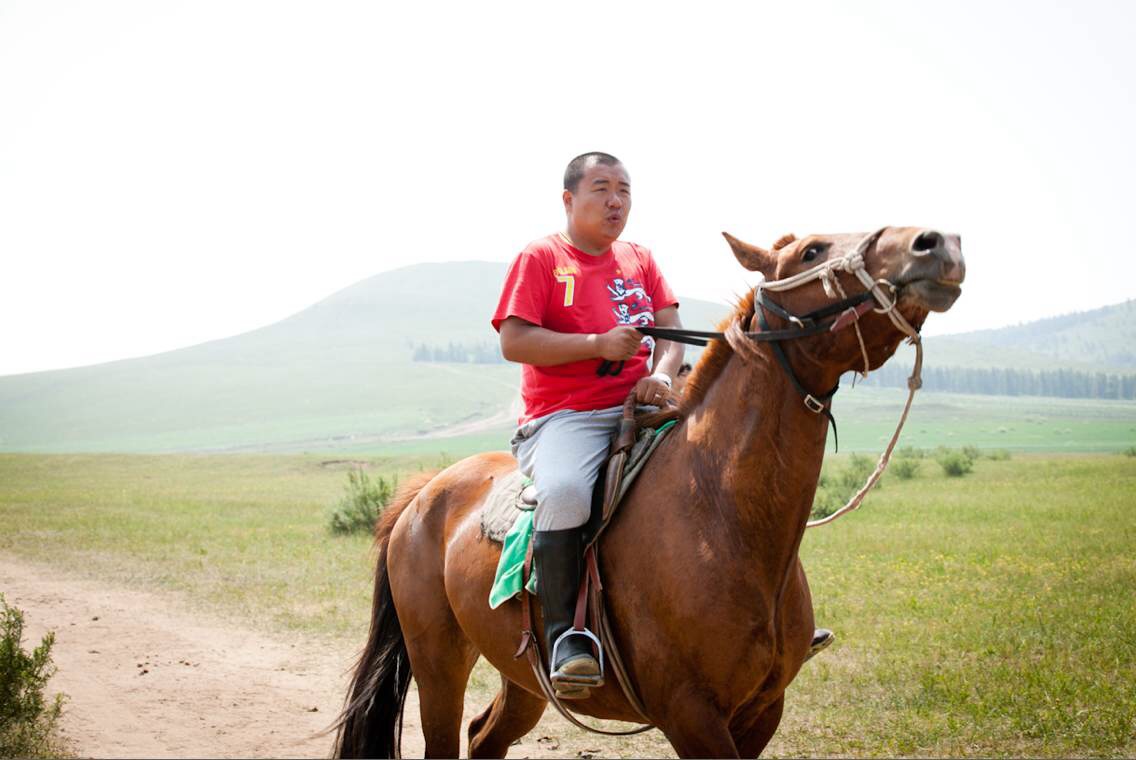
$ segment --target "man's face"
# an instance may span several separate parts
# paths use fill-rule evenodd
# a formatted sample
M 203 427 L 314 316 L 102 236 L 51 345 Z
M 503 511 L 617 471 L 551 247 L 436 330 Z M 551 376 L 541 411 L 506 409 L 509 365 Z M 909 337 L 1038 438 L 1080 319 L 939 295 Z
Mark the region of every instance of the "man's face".
M 622 164 L 606 165 L 593 161 L 586 170 L 574 193 L 565 190 L 563 197 L 570 227 L 583 242 L 605 247 L 618 238 L 626 225 L 631 205 L 630 178 Z

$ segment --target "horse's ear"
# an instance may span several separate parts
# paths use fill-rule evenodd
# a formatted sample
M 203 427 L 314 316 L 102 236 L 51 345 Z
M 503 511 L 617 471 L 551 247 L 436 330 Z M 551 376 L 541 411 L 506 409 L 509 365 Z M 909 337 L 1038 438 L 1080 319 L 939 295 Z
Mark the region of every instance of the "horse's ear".
M 768 276 L 772 276 L 775 266 L 775 257 L 765 250 L 742 241 L 723 231 L 724 237 L 730 246 L 738 262 L 746 269 L 752 271 L 759 271 Z

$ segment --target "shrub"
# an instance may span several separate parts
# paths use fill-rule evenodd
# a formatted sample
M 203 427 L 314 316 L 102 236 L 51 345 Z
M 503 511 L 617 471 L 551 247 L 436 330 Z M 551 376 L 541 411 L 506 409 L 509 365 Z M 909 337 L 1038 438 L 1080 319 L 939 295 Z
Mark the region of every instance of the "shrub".
M 45 699 L 43 690 L 55 670 L 50 657 L 55 635 L 49 631 L 38 646 L 29 654 L 22 649 L 24 617 L 21 611 L 8 605 L 0 593 L 0 757 L 49 757 L 62 755 L 62 746 L 55 733 L 56 726 L 62 711 L 64 696 L 60 693 L 50 702 Z
M 822 470 L 810 515 L 811 519 L 819 519 L 830 515 L 844 505 L 862 486 L 875 469 L 876 460 L 866 455 L 854 454 L 849 457 L 847 466 L 834 475 Z M 875 487 L 881 487 L 878 481 Z
M 841 474 L 839 480 L 840 485 L 847 491 L 849 497 L 857 491 L 867 480 L 875 470 L 877 460 L 869 456 L 855 453 L 850 456 L 847 467 Z M 878 482 L 876 487 L 881 487 Z
M 921 463 L 919 459 L 904 458 L 900 458 L 890 462 L 890 470 L 894 475 L 902 480 L 909 480 L 915 477 L 920 469 Z
M 973 469 L 974 460 L 963 451 L 953 450 L 943 450 L 936 458 L 946 475 L 950 477 L 960 477 L 972 471 Z
M 991 450 L 986 453 L 986 458 L 987 458 L 993 461 L 1006 461 L 1010 460 L 1011 456 L 1009 451 L 1005 449 L 994 449 L 996 450 Z
M 1125 455 L 1129 457 L 1136 457 L 1136 446 L 1131 446 L 1124 451 Z
M 978 447 L 969 445 L 961 448 L 962 454 L 969 458 L 972 462 L 976 461 L 982 457 L 982 452 Z
M 810 515 L 810 519 L 820 519 L 828 516 L 832 514 L 845 504 L 846 499 L 839 499 L 837 495 L 827 488 L 823 489 L 818 487 L 814 500 L 812 509 Z
M 927 453 L 922 449 L 908 446 L 909 447 L 902 447 L 896 450 L 894 459 L 924 459 Z
M 347 493 L 333 508 L 329 516 L 329 529 L 336 534 L 349 534 L 359 532 L 372 532 L 378 517 L 391 499 L 397 485 L 397 479 L 393 478 L 389 481 L 381 476 L 373 482 L 362 469 L 355 469 L 348 472 Z

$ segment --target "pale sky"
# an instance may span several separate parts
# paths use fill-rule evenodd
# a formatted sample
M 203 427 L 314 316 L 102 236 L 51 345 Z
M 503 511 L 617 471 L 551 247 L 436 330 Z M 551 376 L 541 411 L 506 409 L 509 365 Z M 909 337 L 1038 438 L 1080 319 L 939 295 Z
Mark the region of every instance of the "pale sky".
M 679 294 L 723 301 L 750 282 L 718 235 L 721 229 L 763 246 L 785 233 L 869 231 L 885 224 L 926 226 L 962 234 L 969 279 L 954 311 L 928 320 L 928 335 L 999 326 L 1136 298 L 1136 256 L 1130 227 L 1136 183 L 1136 3 L 744 3 L 730 4 L 599 3 L 159 2 L 0 2 L 0 375 L 72 366 L 160 352 L 268 325 L 370 275 L 417 262 L 469 259 L 509 261 L 528 241 L 563 227 L 560 184 L 565 162 L 581 151 L 602 150 L 621 157 L 632 177 L 634 205 L 624 238 L 647 244 Z

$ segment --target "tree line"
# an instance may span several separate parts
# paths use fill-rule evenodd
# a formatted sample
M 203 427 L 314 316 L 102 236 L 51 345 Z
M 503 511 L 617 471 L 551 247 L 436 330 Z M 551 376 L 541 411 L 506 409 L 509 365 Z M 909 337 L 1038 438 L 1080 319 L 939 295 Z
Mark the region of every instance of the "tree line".
M 1118 374 L 1067 369 L 1041 370 L 998 368 L 969 368 L 942 366 L 925 366 L 922 373 L 924 390 L 999 396 L 1036 396 L 1131 400 L 1136 399 L 1136 374 Z M 498 342 L 485 341 L 472 344 L 451 342 L 444 345 L 415 344 L 411 358 L 415 361 L 484 364 L 505 364 Z M 910 367 L 887 364 L 870 374 L 864 384 L 869 386 L 906 388 Z
M 928 390 L 971 394 L 1017 396 L 1042 396 L 1072 398 L 1116 399 L 1136 399 L 1136 374 L 1118 374 L 1065 369 L 1045 370 L 945 367 L 925 366 L 922 373 L 923 388 Z M 872 373 L 864 383 L 869 386 L 906 388 L 910 367 L 885 365 Z
M 445 346 L 432 346 L 421 343 L 414 346 L 412 356 L 413 361 L 487 364 L 498 364 L 506 361 L 501 354 L 499 343 L 486 341 L 470 345 L 459 343 L 450 342 Z

